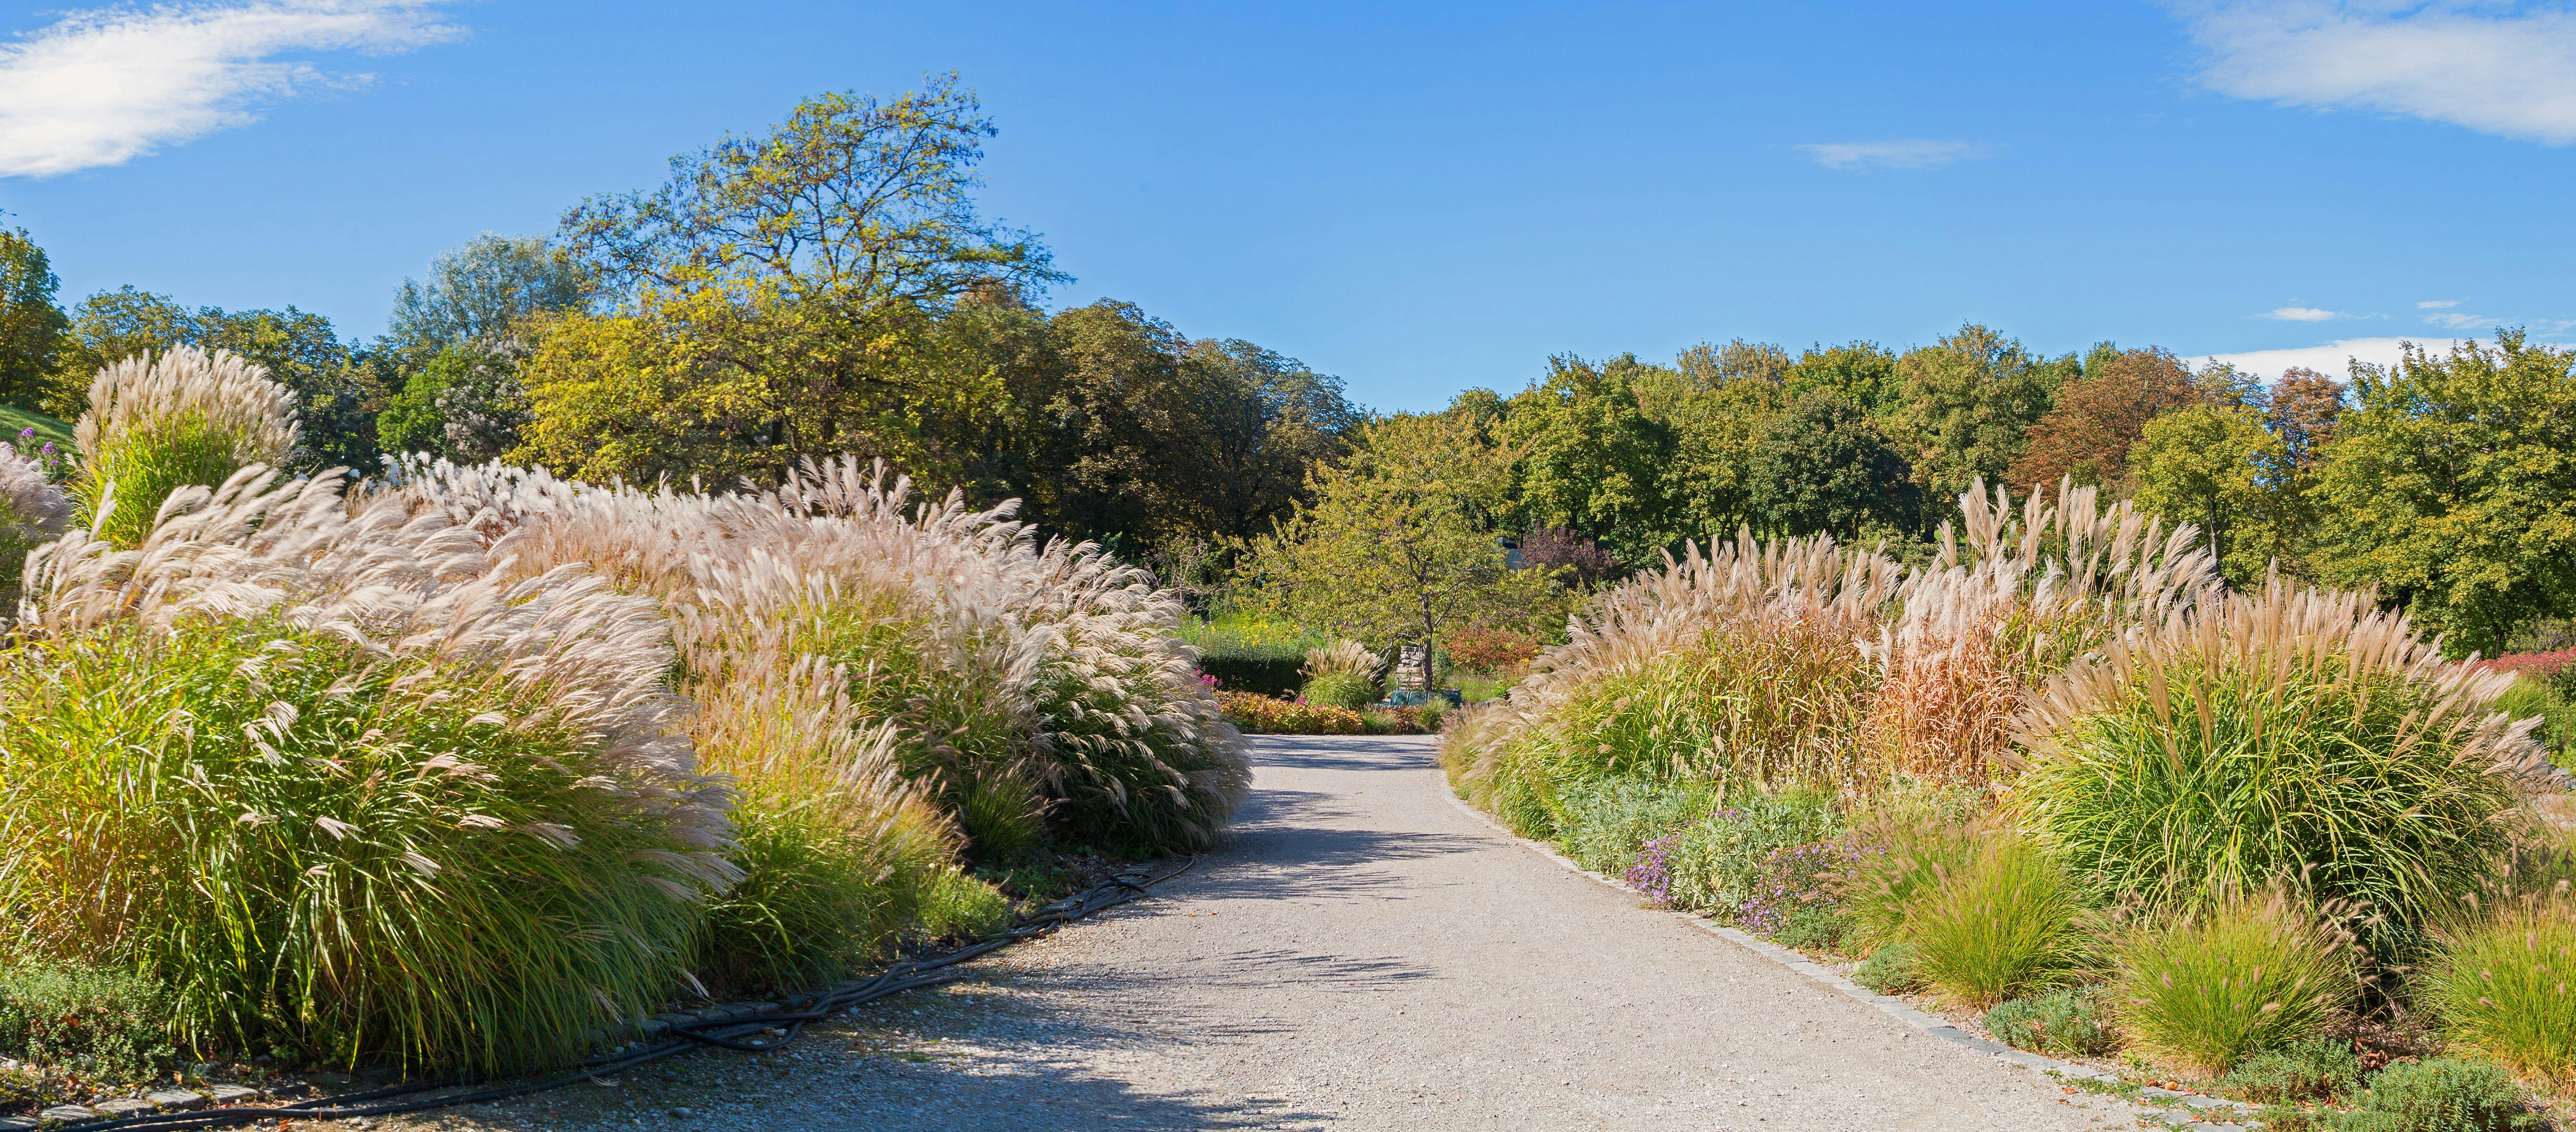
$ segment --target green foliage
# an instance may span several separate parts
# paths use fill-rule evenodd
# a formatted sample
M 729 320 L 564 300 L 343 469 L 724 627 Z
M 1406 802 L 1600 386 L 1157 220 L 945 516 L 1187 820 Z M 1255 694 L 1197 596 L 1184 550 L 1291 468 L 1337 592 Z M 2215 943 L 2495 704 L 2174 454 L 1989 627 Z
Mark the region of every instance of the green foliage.
M 512 333 L 531 315 L 580 307 L 587 299 L 591 284 L 571 257 L 541 237 L 511 237 L 489 232 L 439 255 L 431 262 L 426 283 L 407 278 L 397 287 L 386 335 L 409 353 L 432 354 L 459 343 L 497 340 Z M 395 452 L 423 449 L 387 448 Z
M 1677 907 L 1701 911 L 1732 922 L 1758 890 L 1763 864 L 1775 851 L 1821 840 L 1835 833 L 1840 822 L 1829 795 L 1807 790 L 1790 789 L 1769 793 L 1747 791 L 1726 800 L 1723 806 L 1683 830 L 1671 853 L 1669 899 Z M 1564 813 L 1560 796 L 1557 812 Z
M 2443 637 L 2454 654 L 2475 650 L 2490 655 L 2503 651 L 2521 626 L 2576 605 L 2576 377 L 2570 373 L 2576 354 L 2530 342 L 2518 331 L 2501 331 L 2493 348 L 2463 345 L 2444 358 L 2413 350 L 2392 371 L 2356 370 L 2356 407 L 2340 415 L 2316 477 L 2317 563 L 2326 581 L 2355 588 L 2368 586 Z
M 2005 483 L 2009 467 L 2026 445 L 2026 430 L 2048 410 L 2055 389 L 2075 367 L 2072 357 L 2049 363 L 2027 352 L 2019 342 L 1974 323 L 1934 344 L 1907 352 L 1897 364 L 1909 395 L 1893 431 L 1916 454 L 1912 474 L 1929 500 L 1952 500 L 1976 482 Z
M 983 938 L 1009 925 L 1012 912 L 1010 899 L 994 886 L 961 869 L 946 867 L 929 872 L 923 879 L 915 913 L 919 933 L 926 938 L 936 940 L 959 940 Z
M 2126 932 L 2115 947 L 2116 995 L 2123 1029 L 2140 1050 L 2213 1076 L 2226 1072 L 2248 1057 L 2319 1034 L 2353 1003 L 2356 993 L 2349 936 L 2324 925 L 2310 906 L 2278 893 L 2231 899 L 2215 908 L 2170 922 L 2141 925 Z
M 1774 536 L 1829 534 L 1848 540 L 1870 535 L 1886 536 L 1911 531 L 1919 522 L 1924 507 L 1907 463 L 1868 415 L 1839 393 L 1819 390 L 1804 394 L 1767 422 L 1750 471 L 1757 531 Z
M 2557 677 L 2543 677 L 2529 672 L 2518 675 L 2512 688 L 2495 700 L 2491 708 L 2515 719 L 2538 717 L 2541 721 L 2532 735 L 2550 752 L 2552 760 L 2563 766 L 2576 765 L 2576 700 L 2571 700 L 2566 692 L 2567 676 L 2576 673 L 2576 665 L 2561 666 Z
M 2200 405 L 2171 411 L 2147 423 L 2142 438 L 2129 454 L 2139 507 L 2173 522 L 2197 524 L 2215 552 L 2227 577 L 2240 586 L 2259 580 L 2287 535 L 2275 529 L 2296 513 L 2285 492 L 2294 485 L 2281 473 L 2288 454 L 2280 439 L 2266 429 L 2262 416 L 2250 406 Z
M 84 1075 L 123 1085 L 144 1084 L 159 1075 L 176 1055 L 171 1043 L 171 996 L 148 976 L 78 964 L 31 958 L 0 966 L 0 1051 L 27 1062 L 75 1068 Z
M 387 401 L 375 420 L 380 449 L 389 454 L 424 453 L 465 465 L 497 459 L 518 446 L 520 429 L 530 420 L 525 395 L 516 376 L 519 348 L 505 340 L 470 340 L 443 347 Z
M 2115 1038 L 2107 1026 L 2094 989 L 2066 987 L 2034 997 L 2009 999 L 1990 1010 L 1982 1017 L 1982 1025 L 1999 1041 L 2018 1048 L 2064 1058 L 2095 1057 L 2109 1050 Z
M 1463 417 L 1399 415 L 1370 424 L 1346 465 L 1318 467 L 1310 484 L 1317 501 L 1254 542 L 1237 575 L 1268 611 L 1347 637 L 1371 641 L 1436 641 L 1446 627 L 1462 622 L 1542 624 L 1565 608 L 1566 593 L 1544 570 L 1511 570 L 1490 518 L 1502 484 L 1498 455 Z
M 2576 996 L 2567 989 L 2576 979 L 2576 905 L 2560 892 L 2511 902 L 2453 932 L 2426 972 L 2421 993 L 2440 1021 L 2451 1047 L 2490 1059 L 2535 1082 L 2558 1088 L 2576 1087 Z
M 1219 691 L 1218 696 L 1227 718 L 1246 734 L 1365 734 L 1368 730 L 1366 722 L 1355 711 L 1326 704 L 1294 702 L 1256 694 Z
M 1915 944 L 1903 942 L 1891 942 L 1877 948 L 1851 972 L 1853 980 L 1866 988 L 1882 994 L 1899 994 L 1913 991 L 1925 985 L 1920 971 L 1921 951 Z
M 2525 1105 L 2507 1072 L 2491 1064 L 2449 1058 L 2391 1065 L 2374 1076 L 2355 1111 L 2337 1122 L 2340 1132 L 2541 1132 L 2547 1122 Z
M 2234 1096 L 2257 1103 L 2279 1105 L 2331 1102 L 2350 1098 L 2361 1088 L 2364 1074 L 2362 1062 L 2350 1041 L 2331 1037 L 2312 1037 L 2295 1040 L 2245 1059 L 2218 1082 L 2219 1087 Z
M 54 301 L 60 284 L 45 253 L 24 229 L 0 229 L 0 400 L 24 410 L 46 405 L 54 389 L 54 370 L 63 337 L 69 329 L 69 319 Z
M 2036 847 L 2015 837 L 1989 836 L 1957 869 L 1937 869 L 1935 883 L 1915 901 L 1902 929 L 1921 951 L 1916 968 L 1924 981 L 1958 1004 L 1987 1009 L 2006 999 L 2052 989 L 2075 979 L 2088 960 L 2089 942 L 2077 919 L 2085 907 L 2073 878 Z
M 1562 815 L 1557 823 L 1559 848 L 1585 868 L 1613 876 L 1627 871 L 1645 842 L 1671 833 L 1711 811 L 1715 798 L 1705 787 L 1690 782 L 1672 783 L 1629 777 L 1607 777 L 1562 785 L 1557 792 Z

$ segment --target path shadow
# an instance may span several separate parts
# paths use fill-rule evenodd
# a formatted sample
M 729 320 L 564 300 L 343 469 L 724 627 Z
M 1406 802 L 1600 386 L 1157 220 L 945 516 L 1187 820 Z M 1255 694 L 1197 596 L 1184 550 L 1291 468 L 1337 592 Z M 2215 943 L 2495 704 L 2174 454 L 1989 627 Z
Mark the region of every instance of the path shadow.
M 1256 768 L 1267 766 L 1301 769 L 1355 771 L 1387 771 L 1427 769 L 1438 766 L 1436 736 L 1292 736 L 1258 735 L 1246 737 L 1246 750 Z
M 1490 839 L 1448 833 L 1375 829 L 1339 824 L 1360 817 L 1340 796 L 1310 791 L 1262 789 L 1249 801 L 1224 845 L 1204 860 L 1192 878 L 1174 888 L 1176 895 L 1230 897 L 1348 896 L 1419 887 L 1421 882 L 1398 880 L 1388 864 L 1493 848 Z

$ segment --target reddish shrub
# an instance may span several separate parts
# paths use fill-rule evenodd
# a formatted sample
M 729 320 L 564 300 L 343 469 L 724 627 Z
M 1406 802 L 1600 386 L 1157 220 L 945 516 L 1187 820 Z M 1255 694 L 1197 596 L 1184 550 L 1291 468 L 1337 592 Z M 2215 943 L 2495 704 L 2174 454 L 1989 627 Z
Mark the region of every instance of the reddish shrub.
M 1528 634 L 1501 629 L 1467 628 L 1453 631 L 1442 644 L 1453 662 L 1471 671 L 1490 672 L 1510 664 L 1526 662 L 1538 655 L 1540 644 Z

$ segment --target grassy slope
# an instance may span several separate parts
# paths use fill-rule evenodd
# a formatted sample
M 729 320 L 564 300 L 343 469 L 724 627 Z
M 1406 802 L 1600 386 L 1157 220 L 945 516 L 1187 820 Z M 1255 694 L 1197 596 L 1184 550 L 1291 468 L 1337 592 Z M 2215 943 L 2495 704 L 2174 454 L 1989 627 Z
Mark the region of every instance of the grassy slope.
M 0 403 L 0 435 L 15 437 L 26 429 L 33 428 L 39 441 L 53 441 L 59 449 L 68 449 L 72 446 L 73 430 L 71 425 L 49 416 Z

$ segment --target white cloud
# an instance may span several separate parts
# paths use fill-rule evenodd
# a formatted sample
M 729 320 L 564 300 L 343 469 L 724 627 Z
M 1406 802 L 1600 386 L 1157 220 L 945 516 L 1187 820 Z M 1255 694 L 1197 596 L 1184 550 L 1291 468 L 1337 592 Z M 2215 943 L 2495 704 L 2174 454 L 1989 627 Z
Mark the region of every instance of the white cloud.
M 2448 339 L 2405 339 L 2390 337 L 2338 340 L 2321 346 L 2208 355 L 2206 360 L 2229 363 L 2268 382 L 2290 368 L 2307 368 L 2341 379 L 2353 360 L 2381 366 L 2393 365 L 2402 354 L 2402 343 L 2409 342 L 2434 353 L 2446 353 L 2458 340 Z
M 2296 307 L 2280 307 L 2257 317 L 2285 321 L 2313 322 L 2333 320 L 2352 316 L 2338 312 L 2316 308 Z
M 2508 5 L 2440 0 L 2424 3 L 2389 0 L 2182 0 L 2177 6 L 2207 58 L 2199 80 L 2221 93 L 2290 106 L 2373 110 L 2455 124 L 2483 132 L 2559 145 L 2576 142 L 2576 14 L 2551 9 L 2515 10 Z
M 1961 160 L 1983 156 L 1992 151 L 1990 147 L 1958 141 L 1919 139 L 1896 139 L 1878 141 L 1801 144 L 1797 148 L 1808 153 L 1824 166 L 1834 169 L 1867 169 L 1871 168 L 1916 169 L 1939 167 Z
M 2426 300 L 2415 304 L 2418 309 L 2430 310 L 2451 308 L 2461 305 L 2462 300 Z
M 462 29 L 439 22 L 428 8 L 438 0 L 267 0 L 263 2 L 82 11 L 0 46 L 0 175 L 40 177 L 123 163 L 162 144 L 184 141 L 217 129 L 255 122 L 259 104 L 309 89 L 366 81 L 370 76 L 332 76 L 304 62 L 275 59 L 286 52 L 345 50 L 399 52 L 454 38 Z
M 2455 330 L 2476 329 L 2496 325 L 2500 320 L 2496 318 L 2460 312 L 2446 312 L 2425 315 L 2423 322 Z

